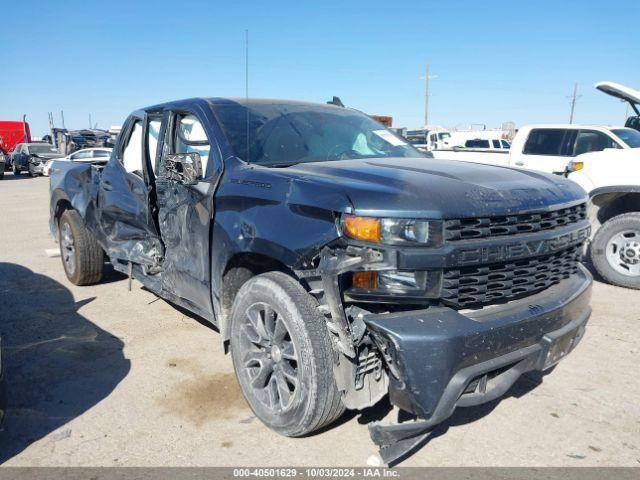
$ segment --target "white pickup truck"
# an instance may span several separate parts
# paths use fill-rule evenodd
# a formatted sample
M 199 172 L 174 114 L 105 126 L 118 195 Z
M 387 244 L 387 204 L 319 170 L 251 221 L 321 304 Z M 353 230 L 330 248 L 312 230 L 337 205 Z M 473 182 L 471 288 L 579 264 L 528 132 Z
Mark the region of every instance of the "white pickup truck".
M 459 150 L 460 149 L 432 151 L 435 158 L 458 160 L 536 170 L 566 175 L 585 189 L 591 195 L 588 213 L 592 224 L 590 251 L 593 266 L 608 283 L 640 290 L 640 132 L 631 128 L 575 125 L 530 125 L 519 130 L 508 153 Z
M 635 147 L 629 144 L 629 139 L 636 131 L 625 127 L 615 128 L 603 126 L 592 126 L 563 124 L 557 125 L 530 125 L 522 127 L 516 135 L 509 150 L 499 151 L 489 151 L 464 149 L 438 150 L 432 151 L 435 158 L 464 161 L 537 170 L 560 174 L 564 174 L 569 162 L 579 156 L 592 152 L 607 151 L 608 156 L 613 156 L 621 154 L 623 150 L 628 150 Z

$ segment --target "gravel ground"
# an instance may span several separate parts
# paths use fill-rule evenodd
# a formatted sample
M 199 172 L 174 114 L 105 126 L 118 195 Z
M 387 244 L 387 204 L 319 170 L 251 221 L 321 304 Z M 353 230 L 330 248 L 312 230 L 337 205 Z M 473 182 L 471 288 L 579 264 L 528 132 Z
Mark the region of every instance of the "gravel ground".
M 0 201 L 3 207 L 0 219 L 0 331 L 3 340 L 9 405 L 4 431 L 0 432 L 0 464 L 18 466 L 296 466 L 315 465 L 366 466 L 380 461 L 366 429 L 367 421 L 395 415 L 384 403 L 363 412 L 347 414 L 328 430 L 304 439 L 288 439 L 271 432 L 256 419 L 244 401 L 235 380 L 230 358 L 224 355 L 218 333 L 198 319 L 154 296 L 135 282 L 129 293 L 125 277 L 111 271 L 103 284 L 78 288 L 67 281 L 58 258 L 47 257 L 46 249 L 58 249 L 48 232 L 48 179 L 7 175 L 0 183 Z M 640 319 L 640 292 L 595 283 L 592 316 L 584 340 L 574 352 L 541 381 L 533 377 L 523 377 L 501 401 L 474 408 L 458 409 L 452 418 L 436 430 L 430 442 L 401 465 L 410 466 L 640 466 L 640 386 L 638 379 Z

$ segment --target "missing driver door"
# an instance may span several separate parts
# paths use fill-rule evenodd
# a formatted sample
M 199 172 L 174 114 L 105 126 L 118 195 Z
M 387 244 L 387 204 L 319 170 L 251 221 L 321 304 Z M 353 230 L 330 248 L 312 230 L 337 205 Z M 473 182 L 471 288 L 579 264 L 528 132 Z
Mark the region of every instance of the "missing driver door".
M 163 132 L 162 150 L 158 160 L 156 184 L 159 229 L 165 248 L 164 268 L 162 282 L 164 291 L 176 297 L 190 309 L 208 318 L 213 318 L 209 283 L 210 259 L 210 228 L 212 216 L 214 187 L 212 179 L 206 173 L 211 170 L 210 162 L 219 161 L 214 153 L 217 149 L 211 140 L 212 136 L 205 131 L 204 124 L 195 113 L 179 111 L 166 113 L 167 125 Z M 168 154 L 197 153 L 200 157 L 203 172 L 196 185 L 187 185 L 175 180 L 169 179 L 166 174 L 164 158 Z

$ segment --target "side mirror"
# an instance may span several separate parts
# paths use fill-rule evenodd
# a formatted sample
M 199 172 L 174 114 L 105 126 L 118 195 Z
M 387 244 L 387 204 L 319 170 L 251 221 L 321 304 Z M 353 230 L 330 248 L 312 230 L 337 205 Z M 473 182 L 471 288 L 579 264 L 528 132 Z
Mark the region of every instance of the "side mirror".
M 197 184 L 202 175 L 201 155 L 197 153 L 179 153 L 177 154 L 167 154 L 164 158 L 164 166 L 165 178 L 186 185 L 193 185 Z

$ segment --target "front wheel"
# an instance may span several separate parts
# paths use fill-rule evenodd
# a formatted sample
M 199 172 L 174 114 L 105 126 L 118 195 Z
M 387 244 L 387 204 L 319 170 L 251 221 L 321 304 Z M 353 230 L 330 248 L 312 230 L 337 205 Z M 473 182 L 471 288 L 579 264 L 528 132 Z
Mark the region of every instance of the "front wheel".
M 68 278 L 74 285 L 89 285 L 99 282 L 102 276 L 104 261 L 104 252 L 92 233 L 86 227 L 78 212 L 74 210 L 66 210 L 62 215 L 59 222 L 59 242 L 63 267 Z
M 324 318 L 318 311 L 316 302 L 295 279 L 281 272 L 271 272 L 254 277 L 245 283 L 236 296 L 231 314 L 231 351 L 235 371 L 245 398 L 258 418 L 271 429 L 286 436 L 302 436 L 331 423 L 345 411 L 333 375 L 333 350 Z
M 591 254 L 593 265 L 600 275 L 609 283 L 627 288 L 640 289 L 640 213 L 635 212 L 616 216 L 604 223 L 595 234 L 591 247 Z

